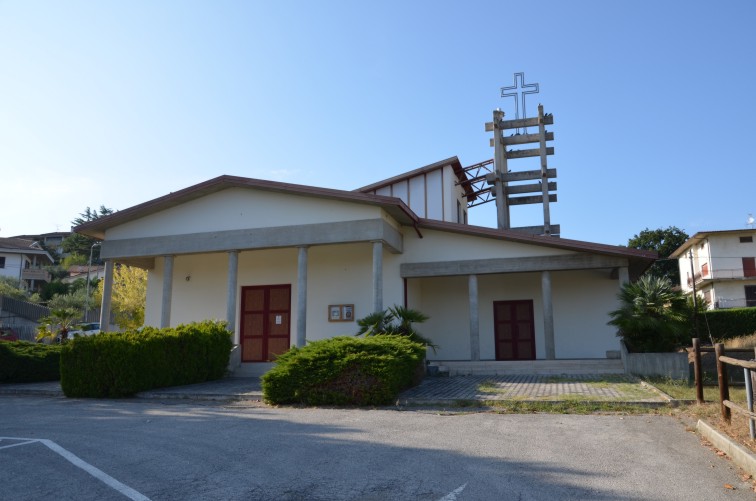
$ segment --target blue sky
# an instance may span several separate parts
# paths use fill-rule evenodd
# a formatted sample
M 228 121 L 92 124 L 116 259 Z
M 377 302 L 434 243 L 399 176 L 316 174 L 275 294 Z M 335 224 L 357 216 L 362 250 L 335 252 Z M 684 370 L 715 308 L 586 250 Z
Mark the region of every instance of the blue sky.
M 748 0 L 701 1 L 635 1 L 446 2 L 442 1 L 316 2 L 159 1 L 97 2 L 0 0 L 0 190 L 4 201 L 0 219 L 0 236 L 68 230 L 73 219 L 88 206 L 122 209 L 223 174 L 227 174 L 350 190 L 455 155 L 467 166 L 493 157 L 484 126 L 497 106 L 513 117 L 513 101 L 500 98 L 500 87 L 512 85 L 514 72 L 540 85 L 540 95 L 528 97 L 528 112 L 533 115 L 539 102 L 553 115 L 556 153 L 548 162 L 558 170 L 558 202 L 551 207 L 552 222 L 561 224 L 562 237 L 620 245 L 645 228 L 677 226 L 688 232 L 744 227 L 748 213 L 756 213 L 756 162 L 751 147 L 756 137 L 756 29 L 756 2 Z M 511 213 L 514 226 L 539 224 L 540 211 L 516 206 Z M 495 210 L 490 204 L 470 210 L 472 224 L 495 226 Z M 511 163 L 513 170 L 527 169 L 526 163 Z

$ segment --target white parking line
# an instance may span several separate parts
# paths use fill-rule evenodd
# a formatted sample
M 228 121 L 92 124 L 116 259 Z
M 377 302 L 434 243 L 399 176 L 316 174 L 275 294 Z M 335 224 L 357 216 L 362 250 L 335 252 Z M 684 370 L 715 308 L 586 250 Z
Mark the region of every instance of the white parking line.
M 439 499 L 438 501 L 456 501 L 458 497 L 466 487 L 468 483 L 464 484 L 445 496 Z
M 19 440 L 24 442 L 0 447 L 0 449 L 35 443 L 41 443 L 64 458 L 71 463 L 85 471 L 118 492 L 135 501 L 150 501 L 150 499 L 133 489 L 118 481 L 97 468 L 84 461 L 72 453 L 63 448 L 51 440 L 43 439 L 36 439 L 12 437 L 0 437 L 0 441 L 5 440 Z

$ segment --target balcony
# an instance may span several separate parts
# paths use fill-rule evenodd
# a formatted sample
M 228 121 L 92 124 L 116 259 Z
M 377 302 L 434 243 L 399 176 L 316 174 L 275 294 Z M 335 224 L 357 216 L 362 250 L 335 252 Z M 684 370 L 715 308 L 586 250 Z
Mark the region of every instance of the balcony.
M 694 279 L 696 284 L 706 281 L 739 280 L 756 280 L 756 271 L 752 270 L 745 270 L 742 268 L 737 269 L 725 269 L 711 270 L 705 269 L 701 272 L 695 274 L 693 278 L 688 277 L 687 282 L 689 287 L 693 285 L 693 281 Z
M 22 270 L 21 278 L 24 280 L 37 280 L 41 281 L 50 282 L 51 280 L 51 276 L 49 272 L 44 269 L 38 268 L 27 268 Z

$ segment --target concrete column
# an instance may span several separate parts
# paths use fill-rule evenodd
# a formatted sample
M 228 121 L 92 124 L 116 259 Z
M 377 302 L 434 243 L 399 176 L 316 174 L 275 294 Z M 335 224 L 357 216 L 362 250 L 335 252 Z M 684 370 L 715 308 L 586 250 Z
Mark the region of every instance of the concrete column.
M 383 311 L 383 246 L 382 241 L 374 241 L 372 250 L 373 260 L 373 312 L 378 312 Z
M 551 275 L 550 271 L 541 271 L 542 292 L 543 314 L 544 326 L 545 344 L 546 358 L 550 360 L 555 359 L 555 349 L 554 326 L 553 311 Z
M 476 361 L 480 360 L 479 331 L 479 316 L 478 293 L 478 284 L 477 275 L 469 275 L 468 282 L 469 304 L 470 343 L 471 353 L 471 360 Z
M 170 326 L 172 294 L 174 256 L 168 255 L 163 257 L 163 286 L 162 291 L 161 314 L 160 327 L 165 328 Z
M 228 251 L 228 265 L 227 288 L 227 307 L 226 316 L 227 328 L 234 333 L 234 343 L 239 344 L 238 334 L 235 329 L 236 325 L 237 299 L 238 264 L 238 251 Z
M 298 277 L 297 286 L 298 290 L 297 299 L 297 329 L 295 346 L 302 347 L 306 344 L 307 303 L 307 278 L 308 256 L 308 249 L 305 245 L 298 248 Z
M 103 288 L 100 318 L 100 330 L 104 332 L 110 332 L 110 319 L 112 296 L 114 261 L 107 259 L 109 260 L 105 260 L 105 267 L 103 281 Z
M 630 281 L 628 267 L 621 267 L 618 269 L 618 273 L 620 286 L 622 286 Z

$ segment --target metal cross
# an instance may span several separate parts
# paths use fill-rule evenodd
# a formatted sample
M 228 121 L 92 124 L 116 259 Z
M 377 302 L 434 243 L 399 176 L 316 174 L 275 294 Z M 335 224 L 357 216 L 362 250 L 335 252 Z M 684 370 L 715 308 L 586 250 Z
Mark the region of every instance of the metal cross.
M 501 97 L 515 97 L 515 119 L 527 118 L 526 109 L 526 94 L 539 94 L 539 84 L 524 84 L 524 72 L 519 72 L 514 74 L 514 84 L 515 85 L 501 88 Z M 520 99 L 517 98 L 521 96 L 521 101 L 522 115 L 520 115 Z M 513 90 L 514 92 L 505 93 L 505 91 Z M 520 134 L 520 129 L 518 128 L 516 133 Z M 529 88 L 535 90 L 524 90 Z

